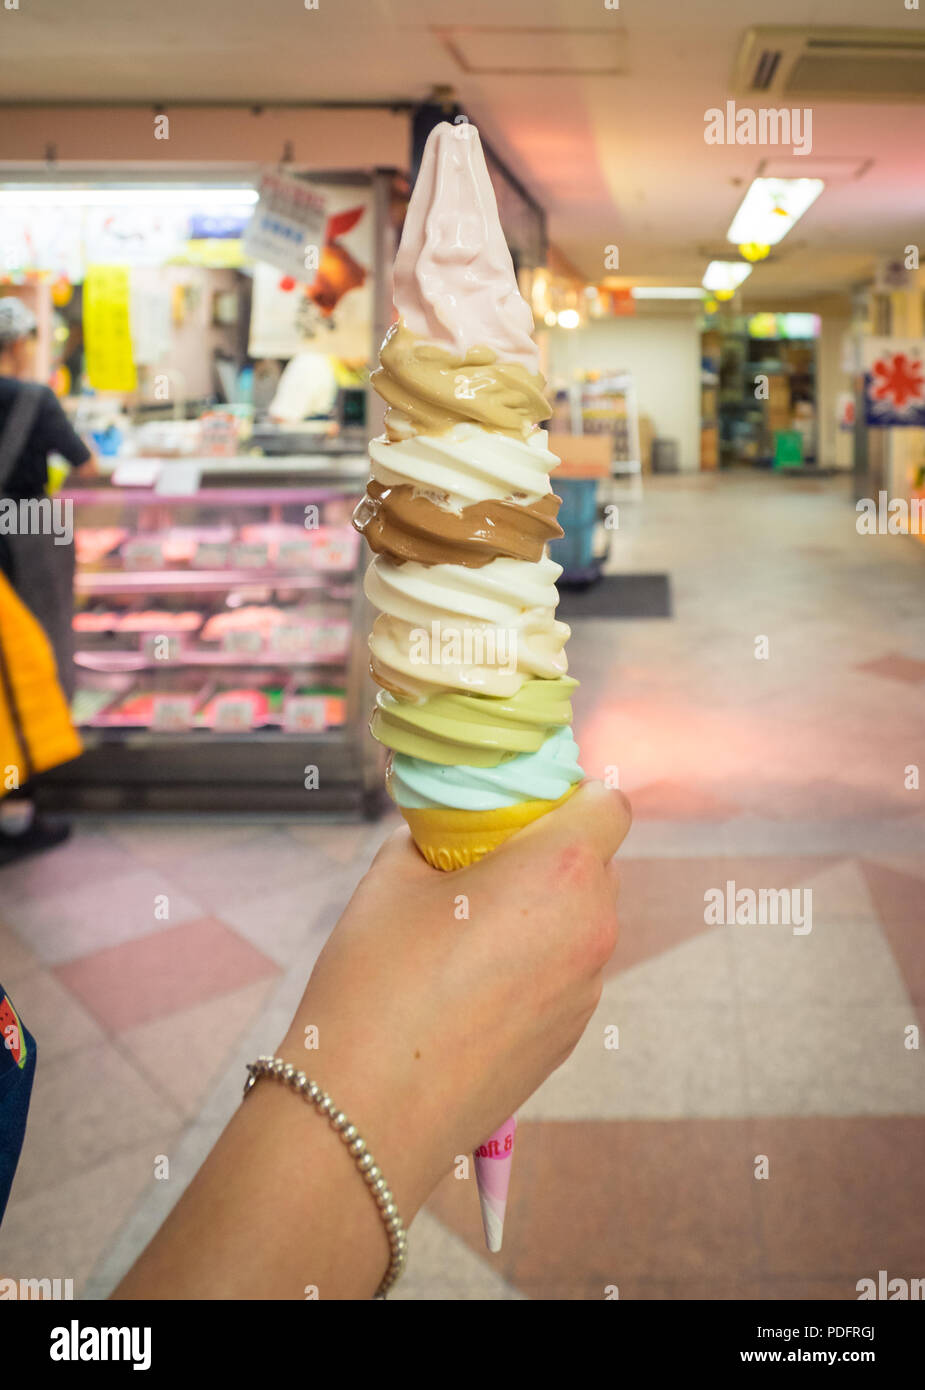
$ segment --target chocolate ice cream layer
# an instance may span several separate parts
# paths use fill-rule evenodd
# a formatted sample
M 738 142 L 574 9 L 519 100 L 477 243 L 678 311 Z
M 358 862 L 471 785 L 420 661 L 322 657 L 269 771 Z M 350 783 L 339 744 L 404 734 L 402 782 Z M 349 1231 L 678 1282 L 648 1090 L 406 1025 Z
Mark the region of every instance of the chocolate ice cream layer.
M 425 564 L 457 564 L 478 568 L 501 556 L 533 562 L 541 558 L 545 543 L 564 534 L 555 518 L 562 500 L 550 493 L 530 505 L 498 499 L 467 505 L 458 512 L 441 505 L 408 484 L 389 488 L 370 478 L 365 496 L 354 512 L 354 525 L 365 537 L 373 552 L 383 553 L 399 563 L 410 560 Z

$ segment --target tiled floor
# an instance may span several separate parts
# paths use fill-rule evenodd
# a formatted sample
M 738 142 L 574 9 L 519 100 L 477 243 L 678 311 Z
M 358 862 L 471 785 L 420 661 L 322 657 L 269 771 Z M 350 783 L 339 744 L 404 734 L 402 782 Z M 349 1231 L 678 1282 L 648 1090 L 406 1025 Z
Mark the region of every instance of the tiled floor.
M 892 1278 L 925 1276 L 925 1057 L 908 1042 L 925 1022 L 925 791 L 910 787 L 909 766 L 925 770 L 925 548 L 903 537 L 858 536 L 847 484 L 752 475 L 651 480 L 642 503 L 622 504 L 612 569 L 671 574 L 673 620 L 576 623 L 569 658 L 581 681 L 575 725 L 589 774 L 617 765 L 637 817 L 623 853 L 622 933 L 598 1012 L 574 1055 L 523 1108 L 503 1252 L 486 1255 L 472 1183 L 447 1178 L 413 1228 L 409 1272 L 393 1296 L 406 1299 L 599 1299 L 614 1284 L 624 1299 L 855 1298 L 857 1280 L 887 1268 Z M 387 827 L 176 820 L 84 821 L 67 847 L 0 875 L 0 974 L 42 1048 L 26 1145 L 0 1238 L 0 1273 L 73 1277 L 82 1296 L 105 1297 L 176 1199 L 238 1101 L 244 1062 L 281 1036 L 327 933 Z M 715 925 L 704 920 L 704 894 L 731 881 L 740 889 L 812 892 L 812 931 L 801 936 L 785 925 Z M 155 1178 L 157 1155 L 170 1157 L 170 1181 Z M 617 1025 L 619 1048 L 605 1047 L 605 1029 Z M 767 637 L 768 659 L 756 659 L 756 637 Z

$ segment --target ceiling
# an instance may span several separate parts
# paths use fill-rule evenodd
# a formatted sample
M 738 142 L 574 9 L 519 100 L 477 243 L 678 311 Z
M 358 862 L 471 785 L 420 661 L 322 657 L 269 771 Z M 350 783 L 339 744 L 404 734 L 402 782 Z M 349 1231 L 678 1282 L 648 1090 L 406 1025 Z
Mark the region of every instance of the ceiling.
M 419 100 L 437 83 L 452 85 L 460 102 L 548 212 L 551 238 L 589 280 L 605 275 L 605 246 L 618 245 L 621 275 L 642 283 L 699 284 L 707 258 L 723 251 L 726 226 L 765 156 L 789 157 L 779 149 L 705 144 L 704 112 L 731 97 L 730 78 L 743 34 L 750 25 L 869 25 L 872 20 L 921 33 L 922 17 L 896 0 L 887 17 L 864 0 L 779 0 L 770 15 L 765 0 L 624 0 L 617 9 L 565 0 L 383 0 L 320 0 L 316 11 L 300 0 L 164 0 L 128 7 L 124 0 L 24 0 L 20 10 L 0 9 L 0 90 L 3 102 L 102 101 L 305 102 Z M 805 294 L 844 289 L 870 273 L 877 255 L 901 255 L 906 244 L 925 242 L 925 105 L 814 103 L 812 156 L 790 159 L 799 175 L 817 158 L 841 157 L 865 169 L 859 178 L 829 187 L 771 260 L 757 268 L 749 284 L 754 293 Z

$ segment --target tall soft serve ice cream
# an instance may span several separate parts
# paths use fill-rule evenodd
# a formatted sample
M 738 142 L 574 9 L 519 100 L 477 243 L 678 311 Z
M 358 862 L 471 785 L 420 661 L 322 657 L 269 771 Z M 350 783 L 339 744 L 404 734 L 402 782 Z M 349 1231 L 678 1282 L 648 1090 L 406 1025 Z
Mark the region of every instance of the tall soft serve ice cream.
M 518 289 L 477 130 L 470 123 L 440 124 L 431 132 L 407 212 L 394 270 L 394 298 L 398 319 L 386 334 L 372 383 L 387 403 L 385 434 L 370 444 L 372 476 L 353 520 L 376 553 L 364 586 L 379 614 L 369 639 L 372 674 L 381 688 L 369 727 L 391 751 L 386 783 L 425 859 L 440 871 L 464 869 L 571 794 L 583 776 L 571 730 L 571 690 L 564 648 L 570 629 L 556 618 L 558 567 L 546 554 L 546 542 L 561 535 L 549 474 L 558 464 L 538 423 L 551 415 L 531 333 L 533 316 Z M 477 1149 L 475 1159 L 486 1239 L 490 1250 L 500 1250 L 516 1121 L 512 1118 Z

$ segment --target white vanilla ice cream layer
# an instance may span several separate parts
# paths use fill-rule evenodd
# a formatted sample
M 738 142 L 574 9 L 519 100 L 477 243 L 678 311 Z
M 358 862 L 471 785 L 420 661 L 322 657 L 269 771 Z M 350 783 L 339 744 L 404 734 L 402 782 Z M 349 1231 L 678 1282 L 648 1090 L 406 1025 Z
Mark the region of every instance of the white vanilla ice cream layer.
M 547 448 L 547 431 L 537 429 L 525 442 L 472 424 L 463 423 L 440 435 L 417 434 L 393 443 L 381 435 L 369 444 L 372 478 L 384 486 L 411 485 L 430 494 L 444 494 L 443 505 L 457 511 L 472 503 L 495 499 L 531 504 L 552 492 L 549 474 L 560 462 Z
M 368 568 L 364 586 L 368 599 L 381 611 L 369 639 L 374 675 L 390 688 L 420 698 L 447 689 L 507 697 L 517 693 L 526 680 L 534 677 L 553 679 L 568 672 L 564 647 L 571 630 L 554 616 L 558 595 L 554 584 L 562 568 L 546 556 L 537 564 L 501 557 L 478 569 L 451 564 L 427 566 L 411 561 L 399 565 L 380 554 Z

